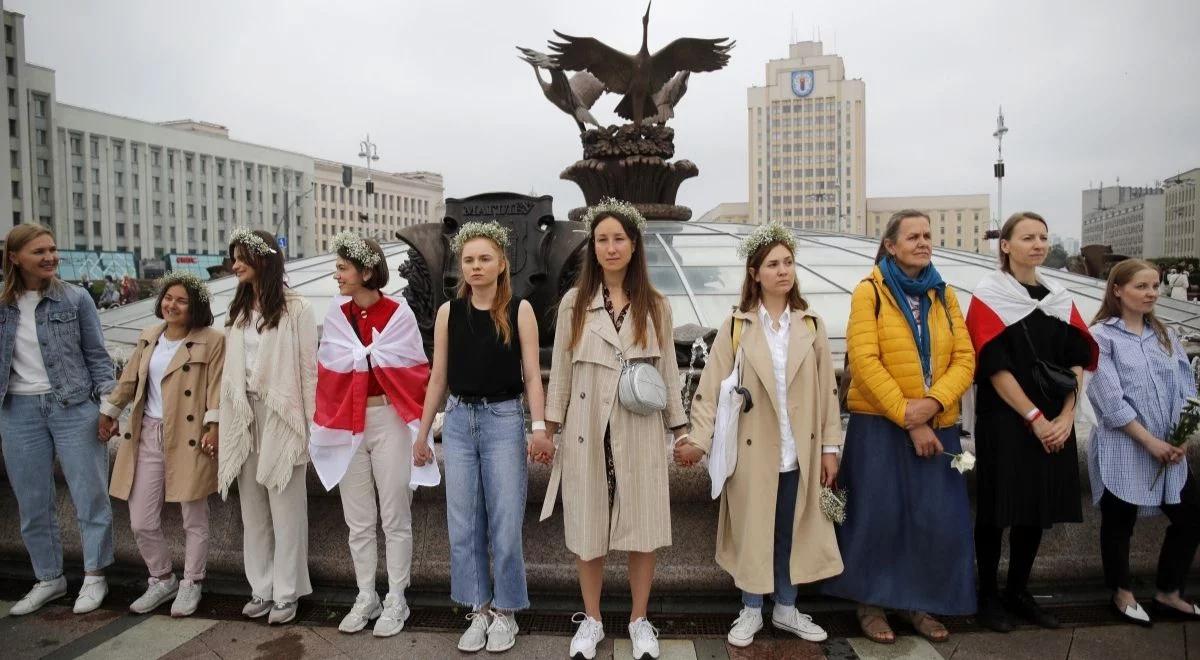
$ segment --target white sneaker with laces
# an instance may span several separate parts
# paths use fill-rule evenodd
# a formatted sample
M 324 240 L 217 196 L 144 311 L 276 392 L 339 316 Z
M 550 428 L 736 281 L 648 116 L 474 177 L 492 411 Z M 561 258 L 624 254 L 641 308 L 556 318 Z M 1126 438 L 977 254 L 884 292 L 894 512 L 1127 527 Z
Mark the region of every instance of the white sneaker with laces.
M 773 610 L 772 617 L 772 623 L 776 628 L 790 632 L 807 641 L 814 642 L 825 641 L 828 636 L 825 630 L 818 625 L 814 623 L 811 616 L 799 612 L 796 608 L 776 605 Z
M 487 612 L 472 612 L 465 617 L 471 622 L 468 628 L 460 638 L 457 647 L 461 652 L 476 652 L 483 649 L 488 644 L 488 632 L 490 621 Z
M 410 615 L 410 610 L 404 598 L 397 594 L 389 594 L 383 602 L 381 614 L 373 628 L 373 636 L 378 637 L 390 637 L 402 631 L 406 620 Z
M 83 585 L 73 607 L 74 614 L 83 614 L 91 612 L 99 608 L 108 593 L 108 586 L 104 576 L 85 576 Z
M 643 616 L 628 625 L 632 648 L 632 657 L 636 660 L 656 659 L 659 657 L 658 630 L 651 625 Z
M 188 617 L 195 613 L 201 598 L 202 590 L 202 585 L 191 580 L 185 579 L 179 582 L 179 587 L 171 608 L 171 616 L 177 618 Z
M 757 632 L 761 631 L 763 627 L 761 608 L 743 607 L 727 636 L 728 643 L 736 647 L 745 647 L 752 643 Z
M 49 602 L 67 594 L 67 581 L 62 575 L 52 580 L 37 582 L 27 594 L 10 609 L 9 613 L 14 616 L 26 615 L 39 609 Z
M 147 614 L 169 600 L 175 597 L 180 585 L 177 577 L 173 574 L 166 579 L 152 577 L 148 578 L 148 587 L 144 593 L 129 606 L 130 611 L 136 614 Z
M 515 644 L 515 637 L 518 631 L 518 626 L 515 620 L 515 616 L 505 614 L 498 611 L 492 611 L 492 621 L 487 630 L 487 641 L 486 648 L 488 652 L 502 652 L 512 648 Z
M 243 615 L 252 619 L 259 618 L 268 614 L 271 610 L 273 605 L 272 601 L 266 600 L 254 595 L 251 600 L 247 602 L 242 611 Z
M 604 639 L 604 632 L 602 622 L 592 618 L 585 613 L 579 612 L 572 616 L 572 622 L 580 624 L 571 642 L 570 651 L 570 657 L 575 660 L 593 660 L 596 656 L 597 645 Z
M 378 618 L 383 611 L 377 593 L 373 592 L 360 592 L 357 596 L 354 605 L 340 623 L 338 630 L 344 633 L 356 633 L 364 629 L 370 620 Z

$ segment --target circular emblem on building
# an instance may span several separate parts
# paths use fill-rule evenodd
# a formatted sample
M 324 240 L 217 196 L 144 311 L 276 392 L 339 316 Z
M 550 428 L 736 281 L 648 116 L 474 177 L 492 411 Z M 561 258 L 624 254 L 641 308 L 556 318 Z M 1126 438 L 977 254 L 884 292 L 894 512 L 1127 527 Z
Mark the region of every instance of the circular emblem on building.
M 791 84 L 793 92 L 796 96 L 801 98 L 809 96 L 813 92 L 815 85 L 815 78 L 813 70 L 801 70 L 791 72 Z

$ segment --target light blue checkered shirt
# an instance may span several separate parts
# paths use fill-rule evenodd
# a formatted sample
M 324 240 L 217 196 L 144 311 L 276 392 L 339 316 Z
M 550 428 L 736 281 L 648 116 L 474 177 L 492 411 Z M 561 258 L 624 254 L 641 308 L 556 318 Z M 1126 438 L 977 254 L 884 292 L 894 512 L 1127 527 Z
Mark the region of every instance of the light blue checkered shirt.
M 1141 444 L 1119 429 L 1136 418 L 1155 438 L 1164 439 L 1178 418 L 1188 397 L 1195 396 L 1197 391 L 1195 377 L 1177 336 L 1170 331 L 1172 350 L 1167 352 L 1150 326 L 1146 326 L 1140 336 L 1130 333 L 1120 318 L 1111 318 L 1091 329 L 1100 349 L 1099 365 L 1087 388 L 1087 394 L 1096 414 L 1097 423 L 1092 433 L 1088 460 L 1093 502 L 1097 504 L 1106 488 L 1122 500 L 1139 506 L 1141 516 L 1155 513 L 1160 504 L 1178 504 L 1187 474 L 1187 460 L 1168 467 L 1151 490 L 1161 465 Z

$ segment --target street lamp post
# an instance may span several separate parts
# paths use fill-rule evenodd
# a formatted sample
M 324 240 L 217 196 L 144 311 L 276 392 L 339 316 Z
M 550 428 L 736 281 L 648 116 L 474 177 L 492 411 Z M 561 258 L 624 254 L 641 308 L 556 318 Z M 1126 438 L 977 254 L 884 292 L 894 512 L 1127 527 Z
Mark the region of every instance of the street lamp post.
M 997 207 L 996 228 L 999 228 L 1003 216 L 1002 209 L 1002 182 L 1005 175 L 1005 168 L 1002 155 L 1002 141 L 1009 128 L 1005 126 L 1003 113 L 1001 106 L 997 119 L 997 129 L 993 132 L 993 136 L 997 141 L 997 160 L 994 166 L 994 175 L 997 181 Z
M 284 250 L 285 260 L 291 257 L 292 249 L 292 242 L 290 234 L 290 204 L 291 200 L 290 177 L 284 184 L 285 192 L 284 196 L 283 229 L 283 234 L 287 239 L 287 246 Z M 297 196 L 295 200 L 295 205 L 299 206 L 303 198 L 315 193 L 316 185 L 315 181 L 312 182 L 309 190 L 301 195 Z M 277 224 L 275 231 L 279 229 Z
M 378 161 L 379 157 L 377 153 L 377 145 L 370 140 L 369 134 L 367 134 L 365 139 L 360 142 L 360 148 L 359 157 L 365 159 L 367 170 L 367 179 L 365 185 L 367 200 L 372 212 L 368 217 L 370 221 L 374 221 L 374 214 L 375 209 L 374 198 L 374 189 L 371 166 L 372 161 Z

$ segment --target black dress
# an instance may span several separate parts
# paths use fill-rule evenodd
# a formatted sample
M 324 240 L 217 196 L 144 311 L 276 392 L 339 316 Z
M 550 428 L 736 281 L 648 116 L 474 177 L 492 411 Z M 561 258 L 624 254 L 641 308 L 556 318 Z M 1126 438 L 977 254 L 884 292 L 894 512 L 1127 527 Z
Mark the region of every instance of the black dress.
M 1002 400 L 989 379 L 995 373 L 1006 370 L 1012 373 L 1024 392 L 1048 419 L 1053 419 L 1062 411 L 1065 399 L 1050 400 L 1033 384 L 1034 347 L 1040 359 L 1069 368 L 1086 366 L 1090 358 L 1090 346 L 1080 331 L 1059 319 L 1036 310 L 1019 323 L 1011 325 L 985 346 L 977 358 L 976 381 L 977 524 L 1001 528 L 1018 525 L 1048 528 L 1055 523 L 1082 521 L 1076 438 L 1074 430 L 1061 451 L 1049 455 L 1021 415 Z M 1024 285 L 1031 297 L 1040 300 L 1050 293 L 1045 287 Z M 1030 340 L 1026 339 L 1022 324 L 1026 326 Z

